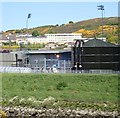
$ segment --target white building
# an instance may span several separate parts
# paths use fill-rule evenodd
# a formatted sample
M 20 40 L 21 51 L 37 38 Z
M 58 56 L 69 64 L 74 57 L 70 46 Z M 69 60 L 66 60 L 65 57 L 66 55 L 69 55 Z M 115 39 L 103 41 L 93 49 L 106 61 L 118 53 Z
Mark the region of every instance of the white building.
M 46 39 L 47 41 L 47 37 L 43 37 L 39 36 L 40 37 L 32 37 L 28 38 L 28 41 L 32 44 L 36 43 L 35 44 L 39 43 L 43 44 L 42 43 L 46 44 L 47 43 Z
M 64 34 L 45 34 L 45 36 L 33 37 L 32 36 L 26 37 L 17 37 L 16 41 L 18 44 L 21 43 L 21 42 L 26 44 L 28 42 L 31 44 L 36 44 L 41 43 L 41 44 L 45 43 L 43 44 L 51 43 L 66 44 L 72 43 L 76 40 L 84 40 L 84 42 L 85 42 L 91 39 L 95 39 L 93 38 L 82 38 L 82 34 L 67 33 L 62 33 Z M 106 39 L 107 38 L 103 38 L 104 42 Z M 100 37 L 99 39 L 101 39 Z
M 40 37 L 29 37 L 25 39 L 26 38 L 23 38 L 24 42 L 25 40 L 32 44 L 42 43 L 46 44 L 47 43 L 56 43 L 60 44 L 69 43 L 74 41 L 74 39 L 80 39 L 83 37 L 81 35 L 83 34 L 78 34 L 68 33 L 64 33 L 62 34 L 45 34 L 45 36 L 44 37 L 38 36 Z M 22 37 L 18 37 L 17 40 L 18 45 L 20 40 L 21 42 L 22 40 L 21 41 Z
M 45 34 L 46 38 L 47 38 L 46 41 L 48 43 L 53 43 L 51 42 L 63 44 L 66 43 L 73 42 L 75 38 L 76 39 L 80 39 L 83 37 L 81 36 L 82 34 L 66 33 L 62 33 L 64 34 Z

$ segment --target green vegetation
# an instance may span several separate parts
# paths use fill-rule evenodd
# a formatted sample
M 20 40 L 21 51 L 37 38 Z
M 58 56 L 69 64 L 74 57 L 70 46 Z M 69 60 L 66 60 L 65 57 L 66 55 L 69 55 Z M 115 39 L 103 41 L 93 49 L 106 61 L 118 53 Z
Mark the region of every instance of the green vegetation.
M 50 31 L 54 31 L 53 34 L 54 32 L 59 33 L 70 33 L 75 32 L 81 29 L 90 30 L 94 30 L 98 28 L 100 25 L 101 27 L 101 22 L 102 22 L 101 18 L 94 18 L 96 19 L 91 19 L 77 22 L 69 21 L 69 25 L 65 24 L 61 24 L 59 27 L 57 23 L 57 25 L 50 25 L 38 27 L 29 29 L 29 31 L 28 32 L 32 34 L 33 31 L 36 30 L 41 34 L 50 33 L 48 32 L 52 33 Z M 109 18 L 104 18 L 104 25 L 105 25 L 115 26 L 113 25 L 117 26 L 118 24 L 118 18 L 116 17 L 107 17 Z M 20 31 L 18 30 L 9 30 L 4 33 L 23 33 L 27 30 L 25 29 L 21 29 Z
M 35 29 L 32 33 L 32 36 L 36 37 L 40 35 L 38 31 L 36 30 Z
M 0 47 L 3 49 L 9 49 L 10 48 L 12 50 L 21 49 L 19 48 L 23 49 L 27 48 L 27 45 L 26 44 L 14 45 L 12 44 L 9 48 L 9 43 L 8 45 L 4 45 Z M 40 44 L 42 43 L 34 44 L 30 44 L 29 42 L 28 47 L 28 49 L 32 50 L 36 50 L 42 48 L 46 47 L 45 46 L 45 44 L 44 43 Z
M 74 22 L 73 21 L 69 21 L 69 24 L 73 24 Z
M 102 75 L 96 74 L 10 74 L 6 73 L 8 74 L 2 74 L 2 82 L 3 86 L 2 90 L 3 96 L 3 102 L 2 100 L 3 105 L 20 105 L 25 106 L 25 105 L 29 106 L 38 107 L 42 106 L 49 107 L 67 107 L 74 108 L 78 107 L 85 108 L 85 107 L 89 108 L 93 107 L 96 109 L 113 110 L 117 109 L 118 93 L 118 78 L 116 74 L 106 74 Z
M 45 46 L 45 44 L 43 43 L 41 44 L 30 44 L 28 45 L 28 49 L 35 50 L 42 48 L 46 47 Z
M 64 82 L 59 82 L 56 87 L 58 91 L 59 90 L 63 90 L 65 87 L 69 86 Z
M 68 23 L 59 25 L 58 24 L 54 25 L 50 25 L 42 26 L 34 28 L 28 29 L 28 33 L 32 34 L 34 36 L 39 36 L 39 35 L 43 36 L 48 33 L 48 34 L 59 33 L 82 33 L 82 36 L 85 37 L 89 38 L 94 37 L 101 37 L 101 33 L 102 29 L 101 30 L 102 23 L 102 19 L 100 18 L 94 18 L 96 19 L 91 19 L 78 22 L 68 21 Z M 116 17 L 108 17 L 103 19 L 104 23 L 103 26 L 104 24 L 104 38 L 105 36 L 107 38 L 107 42 L 112 42 L 110 43 L 118 44 L 119 41 L 117 35 L 118 37 L 118 18 Z M 26 33 L 26 29 L 22 29 L 18 30 L 18 29 L 16 30 L 9 30 L 3 33 L 5 34 L 5 35 L 10 33 L 15 34 Z

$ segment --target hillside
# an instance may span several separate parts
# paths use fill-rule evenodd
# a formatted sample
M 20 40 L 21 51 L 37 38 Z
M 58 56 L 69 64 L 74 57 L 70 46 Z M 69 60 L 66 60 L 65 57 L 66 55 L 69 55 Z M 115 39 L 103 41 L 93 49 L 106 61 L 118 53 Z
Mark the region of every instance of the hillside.
M 86 38 L 95 37 L 101 37 L 101 27 L 102 21 L 101 23 L 102 19 L 100 18 L 93 18 L 95 19 L 91 19 L 77 22 L 71 21 L 70 23 L 70 20 L 67 24 L 57 25 L 59 24 L 54 25 L 42 26 L 29 29 L 29 31 L 28 32 L 32 34 L 34 32 L 32 31 L 37 31 L 39 35 L 44 35 L 46 33 L 82 33 L 83 35 L 83 37 L 88 37 Z M 118 18 L 116 17 L 107 17 L 109 18 L 104 18 L 104 38 L 105 36 L 108 40 L 108 42 L 110 42 L 117 43 L 118 41 L 117 34 L 118 36 Z M 4 32 L 7 33 L 14 33 L 12 34 L 21 33 L 26 33 L 26 29 L 21 29 L 19 30 L 11 30 Z M 113 37 L 112 38 L 112 39 L 109 38 Z
M 29 28 L 29 32 L 32 32 L 34 30 L 38 30 L 39 33 L 44 33 L 42 34 L 47 33 L 53 33 L 51 32 L 58 33 L 70 33 L 80 30 L 80 29 L 91 30 L 98 28 L 100 25 L 101 27 L 101 18 L 94 18 L 96 19 L 91 19 L 78 22 L 59 25 L 54 25 L 42 26 L 30 29 Z M 104 25 L 110 25 L 115 26 L 113 25 L 118 25 L 118 18 L 116 17 L 110 17 L 108 18 L 104 18 Z M 5 32 L 17 33 L 15 32 L 19 33 L 21 32 L 25 33 L 25 29 L 22 29 L 18 30 L 9 30 Z
M 91 19 L 87 20 L 74 23 L 70 24 L 68 24 L 61 26 L 53 28 L 53 32 L 54 31 L 57 33 L 71 33 L 76 31 L 80 29 L 91 30 L 98 28 L 100 25 L 101 27 L 101 18 L 97 18 L 95 19 Z M 104 25 L 117 25 L 118 23 L 118 19 L 116 17 L 112 17 L 110 18 L 104 18 Z

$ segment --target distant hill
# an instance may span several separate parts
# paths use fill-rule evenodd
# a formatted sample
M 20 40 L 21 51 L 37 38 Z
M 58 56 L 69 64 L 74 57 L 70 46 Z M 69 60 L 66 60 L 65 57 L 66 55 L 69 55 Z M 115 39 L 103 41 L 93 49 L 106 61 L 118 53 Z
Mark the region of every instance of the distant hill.
M 102 19 L 100 18 L 93 18 L 95 19 L 91 19 L 77 22 L 71 21 L 70 23 L 70 20 L 67 24 L 57 25 L 59 24 L 54 25 L 42 26 L 29 29 L 29 31 L 28 32 L 32 34 L 32 32 L 36 30 L 40 35 L 43 35 L 47 33 L 82 33 L 83 35 L 83 37 L 94 37 L 92 36 L 100 37 L 101 35 L 101 27 L 102 21 L 101 23 Z M 107 40 L 109 37 L 108 43 L 109 42 L 117 43 L 116 42 L 118 41 L 117 37 L 114 37 L 118 35 L 117 33 L 118 29 L 118 18 L 116 17 L 107 17 L 109 18 L 104 18 L 103 22 L 104 24 L 104 36 L 107 37 Z M 19 30 L 11 30 L 4 32 L 7 33 L 14 33 L 12 34 L 21 33 L 26 33 L 26 29 L 21 29 Z M 112 36 L 112 39 L 110 39 L 111 38 Z
M 92 30 L 98 28 L 100 25 L 101 27 L 101 18 L 94 18 L 96 19 L 91 19 L 87 20 L 74 23 L 70 24 L 66 24 L 62 26 L 56 27 L 53 28 L 53 31 L 57 33 L 70 33 L 75 32 L 81 29 L 90 30 Z M 118 21 L 117 17 L 112 17 L 108 18 L 104 18 L 104 25 L 118 25 Z
M 44 33 L 42 34 L 47 33 L 53 33 L 51 32 L 58 33 L 70 33 L 80 30 L 80 29 L 91 30 L 98 28 L 100 25 L 101 27 L 101 18 L 94 18 L 96 19 L 91 19 L 78 22 L 74 22 L 73 20 L 73 23 L 63 24 L 59 26 L 60 25 L 54 25 L 42 26 L 29 29 L 29 32 L 32 32 L 34 30 L 38 30 L 40 34 L 41 33 Z M 115 25 L 118 25 L 118 18 L 116 17 L 110 17 L 108 18 L 104 18 L 104 25 L 113 25 L 111 26 Z M 5 32 L 17 33 L 15 32 L 17 31 L 18 33 L 22 32 L 25 33 L 25 29 L 21 29 L 19 30 L 9 30 Z

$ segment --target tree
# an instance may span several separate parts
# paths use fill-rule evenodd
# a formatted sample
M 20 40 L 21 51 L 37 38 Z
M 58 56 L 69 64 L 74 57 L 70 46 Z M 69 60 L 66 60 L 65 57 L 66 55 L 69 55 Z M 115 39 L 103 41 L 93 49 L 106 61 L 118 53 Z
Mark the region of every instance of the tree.
M 69 24 L 73 24 L 74 22 L 73 21 L 69 21 Z
M 20 34 L 21 32 L 21 30 L 17 30 L 14 32 Z
M 56 24 L 55 27 L 56 25 L 56 27 L 60 25 Z
M 59 26 L 64 26 L 66 24 L 62 24 Z
M 32 36 L 36 37 L 40 35 L 38 31 L 36 30 L 35 29 L 32 33 Z

